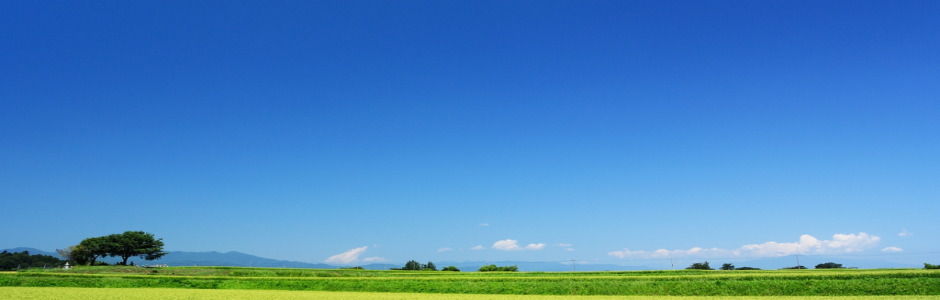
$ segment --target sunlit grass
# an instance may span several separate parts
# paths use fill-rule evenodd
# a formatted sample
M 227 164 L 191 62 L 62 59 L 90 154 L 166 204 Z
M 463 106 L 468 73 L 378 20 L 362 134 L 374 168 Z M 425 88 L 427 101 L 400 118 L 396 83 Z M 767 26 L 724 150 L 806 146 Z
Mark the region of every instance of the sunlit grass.
M 130 267 L 96 267 L 68 270 L 32 270 L 15 273 L 0 274 L 0 286 L 25 287 L 156 288 L 242 290 L 343 291 L 393 293 L 520 295 L 708 296 L 857 296 L 880 295 L 940 295 L 940 271 L 915 269 L 873 270 L 775 270 L 753 271 L 705 271 L 697 270 L 614 272 L 497 272 L 492 273 L 365 270 L 334 270 L 251 268 L 187 267 L 150 269 Z
M 0 299 L 38 300 L 79 299 L 124 300 L 150 300 L 189 299 L 214 300 L 261 299 L 269 300 L 292 299 L 346 300 L 373 299 L 380 300 L 425 299 L 478 300 L 487 299 L 532 300 L 545 300 L 566 299 L 589 300 L 619 299 L 624 300 L 655 299 L 690 300 L 716 299 L 721 300 L 735 300 L 758 299 L 774 300 L 807 299 L 807 297 L 765 297 L 743 296 L 711 297 L 630 296 L 563 296 L 541 295 L 466 295 L 444 294 L 408 293 L 333 292 L 311 291 L 234 290 L 171 289 L 167 288 L 46 288 L 24 287 L 0 287 Z M 832 297 L 811 297 L 815 300 L 846 300 L 899 299 L 909 300 L 930 299 L 940 299 L 940 296 L 834 296 Z

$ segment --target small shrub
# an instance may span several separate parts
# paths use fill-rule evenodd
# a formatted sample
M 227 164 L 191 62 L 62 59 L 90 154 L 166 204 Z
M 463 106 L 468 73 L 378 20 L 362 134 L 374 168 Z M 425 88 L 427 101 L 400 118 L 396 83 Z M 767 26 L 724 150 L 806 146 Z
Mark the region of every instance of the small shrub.
M 448 266 L 444 268 L 443 267 L 442 271 L 449 271 L 460 272 L 460 270 L 455 266 Z
M 927 263 L 924 263 L 924 268 L 927 269 L 940 269 L 940 265 L 935 265 Z

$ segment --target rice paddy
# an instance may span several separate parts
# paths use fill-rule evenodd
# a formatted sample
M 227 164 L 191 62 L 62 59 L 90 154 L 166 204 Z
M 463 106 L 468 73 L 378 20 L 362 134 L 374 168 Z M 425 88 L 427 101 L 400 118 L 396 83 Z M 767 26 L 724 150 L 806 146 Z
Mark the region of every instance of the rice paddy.
M 836 297 L 840 299 L 873 299 L 904 296 L 910 299 L 940 299 L 940 271 L 916 269 L 848 270 L 701 271 L 697 270 L 613 272 L 460 272 L 345 270 L 203 267 L 175 267 L 151 269 L 132 267 L 87 267 L 68 270 L 29 270 L 12 273 L 0 273 L 0 299 L 247 299 L 252 298 L 281 299 L 361 299 L 512 299 L 555 299 L 575 296 L 579 299 L 643 299 L 668 297 L 709 297 L 713 299 L 769 299 Z

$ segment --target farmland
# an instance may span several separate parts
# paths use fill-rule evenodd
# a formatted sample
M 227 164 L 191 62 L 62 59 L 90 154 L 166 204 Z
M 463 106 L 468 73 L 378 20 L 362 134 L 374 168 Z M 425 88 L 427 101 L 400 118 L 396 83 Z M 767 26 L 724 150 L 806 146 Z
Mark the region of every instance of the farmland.
M 837 296 L 841 299 L 846 296 L 868 297 L 908 295 L 913 299 L 940 298 L 940 271 L 918 269 L 846 270 L 701 271 L 697 270 L 610 272 L 498 272 L 491 273 L 461 272 L 341 270 L 205 267 L 175 267 L 150 269 L 133 267 L 86 267 L 67 270 L 27 270 L 16 272 L 0 273 L 0 295 L 19 295 L 15 299 L 53 299 L 52 293 L 82 293 L 127 294 L 123 299 L 138 299 L 137 294 L 155 299 L 210 298 L 216 296 L 228 299 L 265 297 L 272 299 L 303 298 L 296 295 L 319 295 L 316 299 L 349 299 L 358 296 L 376 299 L 374 293 L 397 297 L 388 299 L 419 299 L 424 297 L 462 299 L 483 299 L 476 297 L 500 295 L 500 299 L 552 299 L 556 296 L 589 296 L 583 299 L 606 299 L 610 296 L 671 296 L 774 297 Z M 249 293 L 272 293 L 268 296 L 248 296 Z M 98 299 L 108 299 L 103 296 L 91 296 Z M 167 298 L 154 298 L 165 293 Z
M 110 300 L 139 300 L 190 299 L 211 300 L 262 299 L 277 300 L 284 299 L 353 300 L 395 300 L 418 299 L 472 300 L 495 299 L 518 300 L 559 300 L 563 299 L 590 300 L 628 300 L 651 299 L 647 296 L 564 296 L 524 295 L 504 295 L 400 293 L 344 292 L 292 291 L 250 290 L 213 290 L 154 288 L 128 288 L 106 289 L 72 288 L 36 288 L 0 287 L 0 299 L 35 300 L 56 300 L 87 299 Z M 940 297 L 934 296 L 824 296 L 811 298 L 815 300 L 826 300 L 830 299 L 843 300 L 900 299 L 907 300 L 936 299 Z M 689 297 L 665 296 L 656 298 L 682 300 L 729 300 L 768 299 L 768 297 L 747 296 Z M 771 297 L 775 300 L 807 299 L 805 297 Z

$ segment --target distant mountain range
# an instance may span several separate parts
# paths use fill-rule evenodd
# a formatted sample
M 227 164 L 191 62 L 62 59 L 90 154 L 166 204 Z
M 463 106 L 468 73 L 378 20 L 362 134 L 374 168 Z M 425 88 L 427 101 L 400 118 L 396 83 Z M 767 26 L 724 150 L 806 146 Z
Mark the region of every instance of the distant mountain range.
M 128 260 L 138 265 L 157 264 L 163 264 L 171 266 L 224 266 L 247 267 L 273 267 L 296 268 L 334 269 L 340 267 L 326 264 L 308 263 L 264 258 L 248 254 L 233 251 L 229 252 L 199 252 L 169 251 L 168 254 L 157 260 L 148 261 L 135 257 Z M 31 254 L 37 254 L 50 255 L 56 257 L 61 258 L 58 253 L 45 251 L 33 248 L 23 247 L 5 249 L 1 251 L 16 252 L 20 252 L 27 251 Z M 98 259 L 110 263 L 120 261 L 118 258 L 112 257 Z
M 171 251 L 159 260 L 151 261 L 143 260 L 135 257 L 129 260 L 138 265 L 161 264 L 172 266 L 225 266 L 248 267 L 303 268 L 320 269 L 335 269 L 349 266 L 341 266 L 317 263 L 311 263 L 271 259 L 233 251 L 229 252 L 197 252 Z M 753 267 L 765 269 L 777 269 L 796 266 L 798 258 L 801 265 L 811 269 L 818 263 L 833 262 L 840 263 L 845 267 L 868 268 L 921 268 L 921 264 L 891 262 L 878 260 L 852 259 L 833 257 L 811 256 L 797 258 L 793 256 L 783 257 L 728 261 L 714 260 L 710 262 L 711 267 L 717 269 L 724 263 L 732 263 L 737 267 Z M 518 266 L 520 271 L 542 271 L 546 272 L 569 271 L 609 271 L 654 270 L 670 269 L 662 266 L 642 265 L 595 264 L 576 261 L 573 267 L 570 262 L 536 262 L 514 261 L 482 262 L 477 261 L 461 262 L 440 261 L 434 263 L 439 269 L 448 266 L 455 266 L 463 271 L 476 271 L 482 266 L 492 264 L 500 266 Z M 58 253 L 25 247 L 0 250 L 0 251 L 17 252 L 27 251 L 31 254 L 40 254 L 59 257 Z M 385 270 L 402 267 L 405 263 L 360 265 L 365 269 L 380 270 Z M 118 258 L 110 257 L 101 260 L 111 263 L 118 262 Z M 675 269 L 684 269 L 686 265 L 675 265 Z

